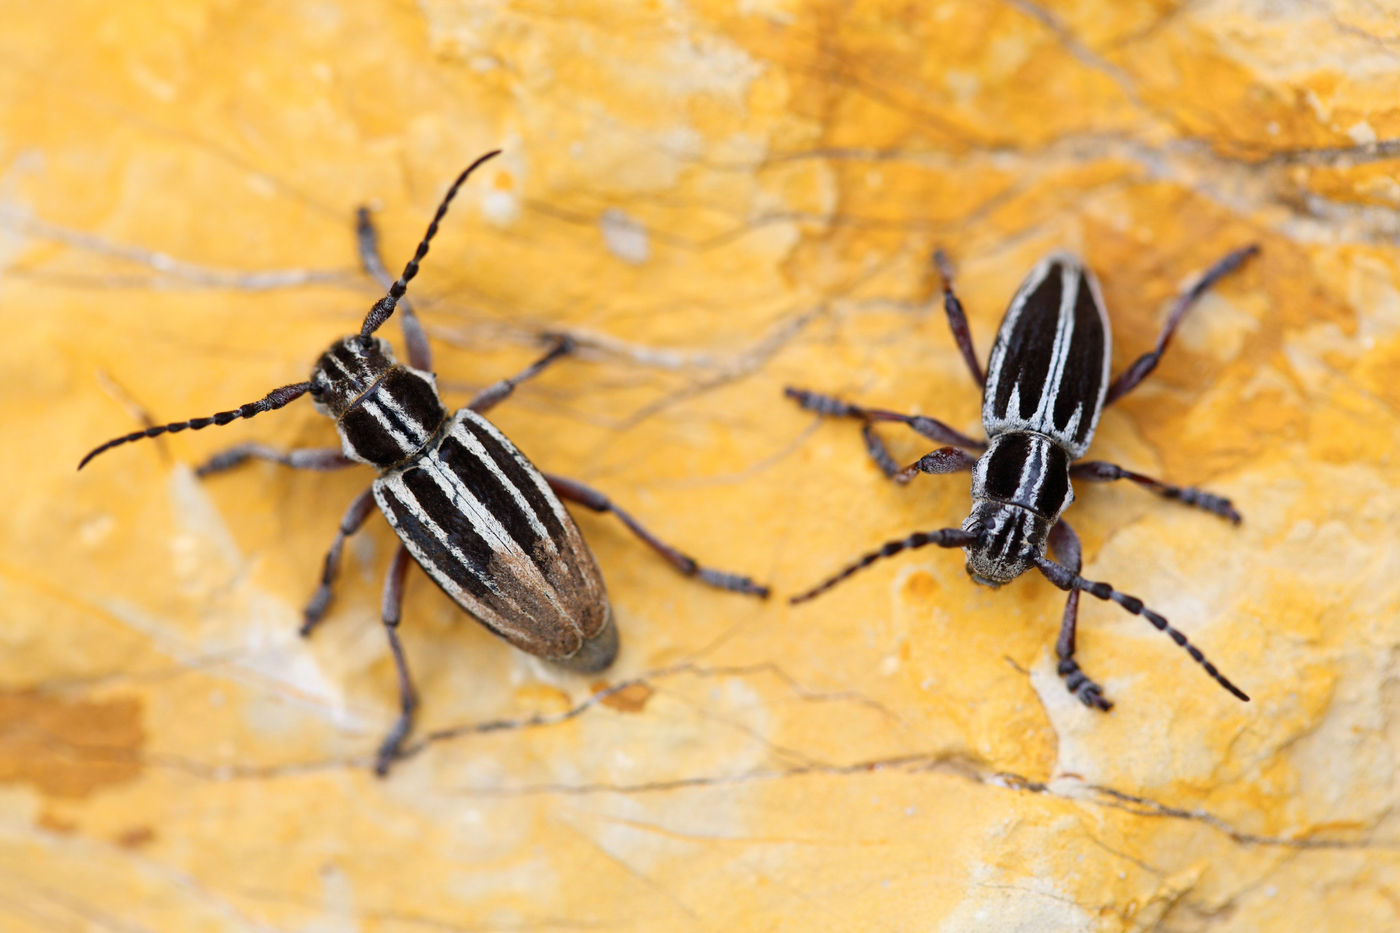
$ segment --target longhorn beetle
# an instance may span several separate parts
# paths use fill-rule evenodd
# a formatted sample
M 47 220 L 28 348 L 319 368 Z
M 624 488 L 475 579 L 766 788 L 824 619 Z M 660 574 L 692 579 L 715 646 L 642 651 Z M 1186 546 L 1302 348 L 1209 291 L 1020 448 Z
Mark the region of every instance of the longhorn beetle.
M 99 445 L 81 460 L 79 469 L 108 448 L 143 438 L 218 425 L 281 408 L 308 393 L 317 411 L 334 418 L 342 448 L 278 450 L 256 443 L 243 443 L 214 456 L 196 470 L 203 477 L 257 458 L 310 470 L 333 470 L 359 463 L 375 467 L 380 475 L 348 507 L 324 560 L 320 585 L 304 609 L 300 634 L 309 635 L 326 613 L 345 540 L 363 525 L 376 503 L 400 538 L 383 589 L 382 618 L 398 676 L 400 714 L 379 748 L 375 771 L 385 775 L 409 733 L 418 700 L 398 634 L 405 575 L 410 557 L 462 608 L 516 648 L 587 674 L 607 668 L 618 651 L 618 636 L 600 572 L 561 498 L 598 512 L 610 512 L 681 572 L 722 589 L 766 598 L 768 589 L 746 577 L 707 568 L 655 536 L 599 492 L 579 482 L 540 471 L 482 414 L 572 349 L 566 337 L 529 367 L 482 390 L 466 407 L 450 415 L 438 394 L 427 340 L 404 295 L 458 189 L 477 168 L 500 152 L 493 150 L 469 165 L 449 187 L 412 259 L 392 284 L 378 255 L 376 235 L 363 208 L 358 215 L 358 240 L 363 264 L 389 291 L 367 313 L 359 332 L 335 341 L 316 363 L 308 381 L 274 389 L 263 398 L 230 411 L 133 432 Z M 388 343 L 372 335 L 394 312 L 399 306 L 409 365 L 396 362 Z
M 1169 484 L 1108 462 L 1079 460 L 1089 448 L 1102 409 L 1130 392 L 1155 368 L 1185 313 L 1214 284 L 1258 251 L 1253 244 L 1226 254 L 1177 300 L 1154 347 L 1110 383 L 1110 328 L 1097 280 L 1078 258 L 1057 252 L 1032 269 L 1011 301 L 991 351 L 985 376 L 977 361 L 965 313 L 954 292 L 951 265 L 940 250 L 933 257 L 942 279 L 945 313 L 956 344 L 975 382 L 983 390 L 982 421 L 989 440 L 980 442 L 933 418 L 859 406 L 792 386 L 785 393 L 808 411 L 860 419 L 867 451 L 887 476 L 902 485 L 917 475 L 972 471 L 972 511 L 960 527 L 918 533 L 886 543 L 790 601 L 794 604 L 809 600 L 874 562 L 909 549 L 930 545 L 965 549 L 967 572 L 975 582 L 995 588 L 1034 567 L 1068 595 L 1057 644 L 1058 670 L 1069 691 L 1089 707 L 1107 711 L 1113 705 L 1074 660 L 1079 592 L 1084 591 L 1141 616 L 1183 648 L 1214 680 L 1241 701 L 1250 700 L 1174 627 L 1135 597 L 1081 576 L 1081 547 L 1076 533 L 1060 516 L 1074 499 L 1071 477 L 1096 482 L 1125 479 L 1158 494 L 1205 510 L 1237 524 L 1242 519 L 1229 500 L 1201 490 Z M 873 429 L 876 422 L 899 422 L 943 446 L 901 471 Z M 1061 561 L 1045 557 L 1047 542 Z

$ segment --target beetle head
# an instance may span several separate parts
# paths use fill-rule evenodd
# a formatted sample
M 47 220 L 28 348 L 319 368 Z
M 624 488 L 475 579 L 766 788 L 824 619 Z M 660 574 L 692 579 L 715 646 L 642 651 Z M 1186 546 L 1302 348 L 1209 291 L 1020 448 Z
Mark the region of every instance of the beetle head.
M 355 334 L 338 340 L 319 358 L 312 371 L 310 381 L 310 394 L 317 410 L 337 419 L 359 398 L 397 364 L 394 354 L 387 342 L 377 337 Z
M 981 499 L 975 503 L 962 528 L 979 536 L 975 543 L 965 547 L 967 573 L 977 583 L 995 588 L 1014 579 L 1034 566 L 1034 555 L 1044 553 L 1051 524 L 1048 520 L 1022 507 Z

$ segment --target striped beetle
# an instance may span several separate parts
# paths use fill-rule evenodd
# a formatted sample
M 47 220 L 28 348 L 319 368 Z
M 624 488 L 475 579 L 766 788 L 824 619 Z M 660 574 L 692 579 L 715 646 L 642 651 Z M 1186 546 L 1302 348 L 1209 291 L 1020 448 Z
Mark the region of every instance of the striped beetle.
M 361 528 L 376 503 L 400 539 L 385 581 L 381 613 L 398 677 L 401 713 L 378 750 L 375 771 L 385 775 L 409 733 L 418 701 L 397 631 L 409 557 L 459 606 L 518 649 L 580 672 L 598 672 L 612 663 L 618 650 L 618 637 L 601 575 L 561 497 L 597 512 L 610 512 L 681 572 L 722 589 L 766 598 L 768 589 L 746 577 L 708 568 L 661 540 L 599 492 L 575 480 L 541 472 L 482 414 L 572 349 L 566 337 L 528 368 L 481 391 L 466 407 L 450 415 L 438 395 L 427 338 L 404 295 L 458 189 L 479 166 L 499 153 L 493 150 L 469 165 L 448 189 L 412 259 L 392 285 L 378 254 L 377 238 L 365 209 L 358 213 L 358 239 L 362 263 L 389 291 L 368 312 L 359 333 L 338 340 L 318 359 L 308 381 L 275 389 L 262 399 L 231 411 L 133 432 L 102 444 L 83 457 L 78 469 L 109 448 L 143 438 L 218 425 L 281 408 L 308 393 L 317 411 L 334 418 L 342 448 L 278 450 L 256 443 L 243 443 L 214 456 L 196 470 L 203 477 L 258 458 L 302 469 L 332 470 L 360 463 L 375 467 L 380 475 L 348 508 L 324 560 L 320 585 L 304 609 L 301 635 L 309 635 L 326 613 L 345 540 Z M 399 364 L 385 341 L 372 335 L 399 307 L 409 365 Z
M 973 507 L 961 527 L 922 532 L 889 542 L 789 601 L 807 601 L 872 563 L 905 550 L 931 545 L 965 549 L 967 572 L 975 582 L 995 588 L 1034 567 L 1068 596 L 1057 643 L 1058 671 L 1069 691 L 1087 706 L 1106 711 L 1113 705 L 1074 660 L 1079 592 L 1084 591 L 1141 616 L 1183 648 L 1217 683 L 1243 702 L 1250 698 L 1229 680 L 1181 633 L 1137 598 L 1081 576 L 1081 545 L 1073 529 L 1060 517 L 1074 499 L 1071 478 L 1095 481 L 1127 480 L 1156 493 L 1239 523 L 1242 518 L 1227 499 L 1195 488 L 1175 486 L 1104 461 L 1079 461 L 1090 445 L 1102 409 L 1131 391 L 1155 368 L 1185 313 L 1212 285 L 1258 251 L 1253 244 L 1225 255 L 1177 300 L 1153 349 L 1142 356 L 1110 383 L 1111 332 L 1099 287 L 1091 271 L 1072 255 L 1051 254 L 1031 271 L 1011 301 L 992 348 L 985 377 L 978 363 L 964 311 L 953 290 L 951 266 L 940 250 L 933 256 L 943 281 L 944 308 L 955 342 L 975 382 L 983 390 L 982 419 L 988 442 L 976 440 L 935 419 L 854 405 L 827 395 L 790 387 L 785 392 L 804 408 L 822 415 L 859 418 L 868 453 L 889 478 L 904 484 L 920 473 L 945 474 L 971 470 Z M 875 422 L 899 422 L 943 446 L 901 471 L 873 429 Z M 1047 544 L 1054 549 L 1060 563 L 1045 557 Z

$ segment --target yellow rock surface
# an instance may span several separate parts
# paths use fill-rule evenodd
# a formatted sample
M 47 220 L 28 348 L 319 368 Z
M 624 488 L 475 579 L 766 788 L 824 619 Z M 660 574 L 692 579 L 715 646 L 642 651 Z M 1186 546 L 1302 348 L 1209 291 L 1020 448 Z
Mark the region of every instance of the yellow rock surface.
M 1400 458 L 1400 20 L 1387 4 L 1077 0 L 561 3 L 116 3 L 6 4 L 0 47 L 0 409 L 5 499 L 0 533 L 0 927 L 8 931 L 103 930 L 1391 930 L 1400 928 Z M 1090 577 L 1112 581 L 1170 617 L 1255 699 L 1240 705 L 1141 619 L 1086 599 L 1079 656 L 1118 704 L 1108 716 L 1079 707 L 1053 673 L 1061 594 L 1030 576 L 996 593 L 970 584 L 955 553 L 903 554 L 800 608 L 710 591 L 679 577 L 608 517 L 581 515 L 616 605 L 624 651 L 601 681 L 551 670 L 466 620 L 419 574 L 410 580 L 403 637 L 424 699 L 413 755 L 380 781 L 367 768 L 397 701 L 377 605 L 392 536 L 378 518 L 350 547 L 334 612 L 308 642 L 295 631 L 338 518 L 368 473 L 304 474 L 266 465 L 199 482 L 191 464 L 235 441 L 325 446 L 334 431 L 305 401 L 247 424 L 131 445 L 75 474 L 78 457 L 109 435 L 233 407 L 305 375 L 316 353 L 357 324 L 380 290 L 357 268 L 350 220 L 357 204 L 374 205 L 391 268 L 406 260 L 445 184 L 468 159 L 498 145 L 507 151 L 461 194 L 414 288 L 450 402 L 521 367 L 549 332 L 573 332 L 583 350 L 519 392 L 492 416 L 540 466 L 593 483 L 687 551 L 795 592 L 884 539 L 961 522 L 968 502 L 965 477 L 890 485 L 865 458 L 856 425 L 817 422 L 781 396 L 794 383 L 977 429 L 978 399 L 945 328 L 926 258 L 940 244 L 952 253 L 981 354 L 1024 271 L 1052 247 L 1079 250 L 1100 273 L 1115 329 L 1115 369 L 1151 345 L 1174 293 L 1227 249 L 1258 241 L 1262 254 L 1200 303 L 1148 384 L 1104 416 L 1092 455 L 1231 496 L 1247 517 L 1240 529 L 1131 488 L 1081 486 L 1074 511 Z M 912 461 L 930 445 L 890 429 L 895 457 Z

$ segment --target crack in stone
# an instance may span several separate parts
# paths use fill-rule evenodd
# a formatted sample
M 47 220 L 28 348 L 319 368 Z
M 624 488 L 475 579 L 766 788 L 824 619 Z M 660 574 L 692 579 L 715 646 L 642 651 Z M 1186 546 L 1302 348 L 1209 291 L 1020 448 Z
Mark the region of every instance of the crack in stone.
M 1188 820 L 1202 823 L 1226 835 L 1236 843 L 1247 846 L 1278 847 L 1297 849 L 1400 851 L 1400 840 L 1359 840 L 1270 836 L 1246 832 L 1236 828 L 1220 817 L 1206 810 L 1178 808 L 1143 796 L 1132 794 L 1102 785 L 1084 784 L 1085 789 L 1100 798 L 1096 803 L 1142 816 Z
M 1131 74 L 1091 49 L 1057 16 L 1029 0 L 1002 0 L 1005 4 L 1041 24 L 1071 56 L 1090 70 L 1104 75 L 1112 81 L 1124 95 L 1140 109 L 1176 126 L 1176 122 L 1169 114 L 1164 114 L 1149 106 L 1143 98 Z
M 64 276 L 72 285 L 87 281 L 93 286 L 101 288 L 130 285 L 159 289 L 174 282 L 201 289 L 244 291 L 264 291 L 324 284 L 354 287 L 360 279 L 349 271 L 336 270 L 292 269 L 253 271 L 223 269 L 184 261 L 165 253 L 123 243 L 61 226 L 28 216 L 11 208 L 0 208 L 0 226 L 24 234 L 58 242 L 76 249 L 138 264 L 170 278 L 166 280 L 68 276 Z M 10 274 L 20 271 L 12 268 L 5 271 Z
M 961 750 L 897 754 L 849 762 L 828 762 L 800 753 L 807 761 L 785 767 L 755 769 L 732 773 L 700 774 L 627 783 L 597 782 L 572 783 L 552 782 L 495 787 L 459 788 L 456 795 L 476 799 L 526 798 L 539 796 L 642 795 L 698 788 L 733 786 L 808 777 L 847 777 L 890 770 L 908 774 L 948 774 L 976 784 L 1118 810 L 1137 816 L 1195 822 L 1215 830 L 1241 846 L 1299 850 L 1366 851 L 1400 852 L 1400 840 L 1278 836 L 1243 831 L 1209 810 L 1181 807 L 1105 785 L 1087 783 L 1074 776 L 1062 775 L 1058 782 L 1077 786 L 1078 790 L 1064 789 L 1011 772 L 989 770 L 985 763 Z M 812 702 L 834 702 L 852 699 L 848 693 L 822 693 L 801 687 L 775 663 L 729 667 L 704 667 L 688 661 L 612 684 L 562 712 L 474 723 L 431 731 L 403 749 L 403 759 L 415 757 L 434 743 L 467 736 L 554 726 L 582 716 L 618 693 L 640 685 L 653 686 L 655 681 L 689 675 L 699 678 L 769 674 Z M 59 752 L 71 759 L 122 763 L 136 760 L 144 766 L 164 768 L 211 780 L 265 780 L 336 771 L 349 767 L 368 768 L 373 756 L 368 755 L 268 765 L 215 765 L 174 755 L 142 753 L 129 747 L 77 746 L 64 742 Z

